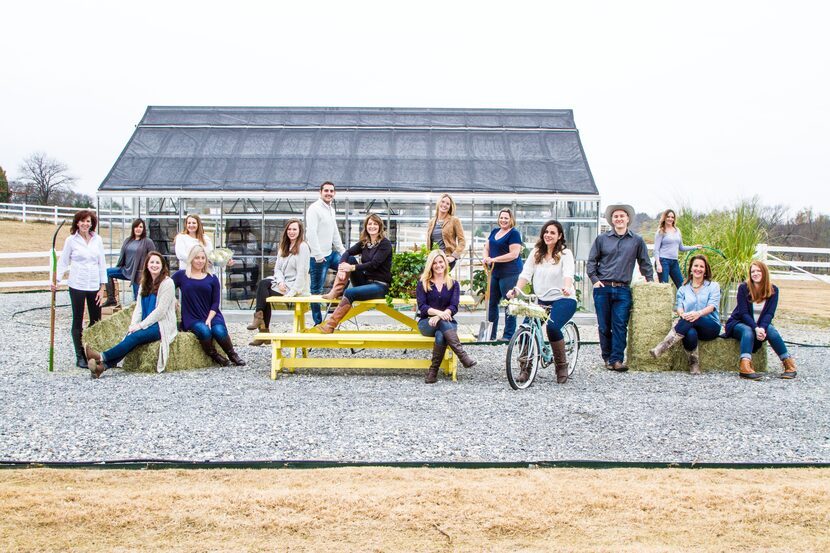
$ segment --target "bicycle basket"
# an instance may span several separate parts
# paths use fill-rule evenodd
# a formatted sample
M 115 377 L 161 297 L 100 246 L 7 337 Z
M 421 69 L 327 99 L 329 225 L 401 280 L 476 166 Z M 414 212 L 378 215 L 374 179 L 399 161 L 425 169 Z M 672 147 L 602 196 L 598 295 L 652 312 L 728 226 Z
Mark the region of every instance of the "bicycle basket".
M 537 304 L 531 303 L 517 299 L 510 299 L 507 305 L 509 315 L 522 316 L 543 320 L 547 320 L 548 316 L 546 308 Z

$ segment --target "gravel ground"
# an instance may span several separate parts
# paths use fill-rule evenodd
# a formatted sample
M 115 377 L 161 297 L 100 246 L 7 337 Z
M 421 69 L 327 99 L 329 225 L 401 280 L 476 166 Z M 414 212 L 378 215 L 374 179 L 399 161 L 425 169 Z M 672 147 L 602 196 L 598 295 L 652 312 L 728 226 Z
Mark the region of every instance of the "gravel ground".
M 696 377 L 679 373 L 616 373 L 600 368 L 598 346 L 583 346 L 574 378 L 565 386 L 556 385 L 549 369 L 543 370 L 532 388 L 518 393 L 510 389 L 503 374 L 504 345 L 470 347 L 480 366 L 459 371 L 459 381 L 424 385 L 422 371 L 303 370 L 271 382 L 269 348 L 237 347 L 249 366 L 208 369 L 156 375 L 108 371 L 99 381 L 90 380 L 88 372 L 73 367 L 68 308 L 59 308 L 55 373 L 48 373 L 48 309 L 13 315 L 18 311 L 48 305 L 48 294 L 0 295 L 0 335 L 4 336 L 0 369 L 0 461 L 93 461 L 123 459 L 169 459 L 201 461 L 262 460 L 408 461 L 515 461 L 596 460 L 683 462 L 830 462 L 830 411 L 828 407 L 828 349 L 792 346 L 799 363 L 799 377 L 792 382 L 770 377 L 761 382 L 741 381 L 734 372 L 711 373 Z M 830 330 L 784 329 L 787 340 L 830 344 Z M 236 344 L 247 344 L 250 334 L 241 322 L 230 324 Z M 595 340 L 595 331 L 583 327 L 583 335 Z M 60 294 L 57 303 L 68 303 L 67 293 Z

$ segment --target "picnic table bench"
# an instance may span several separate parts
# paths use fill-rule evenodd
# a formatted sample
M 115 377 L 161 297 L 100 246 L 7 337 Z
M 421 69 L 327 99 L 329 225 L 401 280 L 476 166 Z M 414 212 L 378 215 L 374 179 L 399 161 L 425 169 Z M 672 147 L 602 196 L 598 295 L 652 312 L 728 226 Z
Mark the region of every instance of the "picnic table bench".
M 273 296 L 267 299 L 272 304 L 293 304 L 293 320 L 291 333 L 258 333 L 254 339 L 271 342 L 272 348 L 272 363 L 271 378 L 275 380 L 283 368 L 293 372 L 295 368 L 358 368 L 427 369 L 430 365 L 430 359 L 397 359 L 354 357 L 324 358 L 310 358 L 307 351 L 312 348 L 352 349 L 357 348 L 384 349 L 420 349 L 433 350 L 434 338 L 420 335 L 415 318 L 401 312 L 396 307 L 415 306 L 415 299 L 394 299 L 390 307 L 384 299 L 357 301 L 341 321 L 341 325 L 363 313 L 375 310 L 404 325 L 404 330 L 336 330 L 331 334 L 324 334 L 314 327 L 306 327 L 306 315 L 312 303 L 339 303 L 339 299 L 323 299 L 321 295 L 296 297 Z M 453 381 L 457 380 L 457 357 L 448 348 L 441 366 L 445 374 L 450 374 Z M 460 298 L 460 305 L 474 305 L 474 299 L 466 294 Z M 473 342 L 473 334 L 459 332 L 459 339 L 463 342 Z M 288 355 L 283 355 L 283 348 L 290 350 Z

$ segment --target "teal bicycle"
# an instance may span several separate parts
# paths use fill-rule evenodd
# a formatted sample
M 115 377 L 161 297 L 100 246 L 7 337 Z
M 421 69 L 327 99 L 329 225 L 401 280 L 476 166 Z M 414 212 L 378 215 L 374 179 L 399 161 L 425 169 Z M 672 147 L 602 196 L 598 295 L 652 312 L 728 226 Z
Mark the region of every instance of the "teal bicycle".
M 506 372 L 509 385 L 515 390 L 525 389 L 531 386 L 540 367 L 547 367 L 553 363 L 553 353 L 550 345 L 545 339 L 544 327 L 549 319 L 549 308 L 538 304 L 536 296 L 518 291 L 518 297 L 508 301 L 508 311 L 511 315 L 524 316 L 525 320 L 521 323 L 508 345 L 506 359 Z M 579 350 L 579 331 L 575 323 L 571 319 L 562 328 L 568 362 L 568 375 L 570 378 L 576 367 Z M 523 368 L 528 370 L 529 376 L 525 382 L 516 381 Z

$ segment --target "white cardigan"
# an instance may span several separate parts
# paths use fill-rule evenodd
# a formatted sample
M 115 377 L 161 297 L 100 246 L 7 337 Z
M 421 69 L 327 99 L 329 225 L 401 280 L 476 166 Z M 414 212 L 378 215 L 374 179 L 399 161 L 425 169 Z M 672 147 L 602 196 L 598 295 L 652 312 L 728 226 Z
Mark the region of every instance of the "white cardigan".
M 142 321 L 142 310 L 140 298 L 135 303 L 131 324 L 138 324 L 143 330 L 158 322 L 161 336 L 157 369 L 159 373 L 164 371 L 169 357 L 169 347 L 178 333 L 176 313 L 175 286 L 173 281 L 170 277 L 166 277 L 159 287 L 155 309 Z

